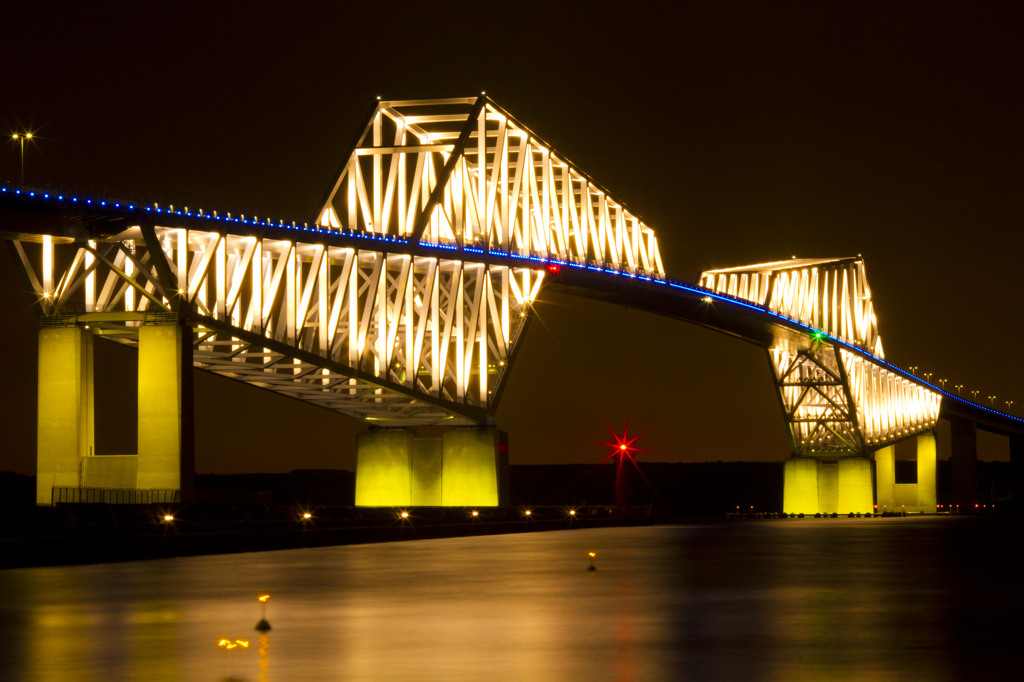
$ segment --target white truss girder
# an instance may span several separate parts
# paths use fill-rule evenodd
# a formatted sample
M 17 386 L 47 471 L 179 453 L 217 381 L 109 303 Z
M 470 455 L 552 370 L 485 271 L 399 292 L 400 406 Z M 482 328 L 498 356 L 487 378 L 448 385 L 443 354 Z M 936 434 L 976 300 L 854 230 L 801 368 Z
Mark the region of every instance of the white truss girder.
M 862 349 L 879 358 L 884 357 L 863 259 L 858 257 L 839 259 L 797 259 L 707 271 L 701 273 L 700 284 L 705 288 L 751 302 L 781 316 L 797 321 Z
M 907 379 L 881 365 L 871 362 L 863 357 L 844 349 L 839 350 L 848 379 L 850 392 L 857 407 L 857 420 L 866 444 L 874 446 L 887 443 L 934 428 L 939 415 L 941 395 Z
M 938 417 L 941 395 L 886 368 L 863 258 L 836 259 L 798 259 L 707 271 L 701 273 L 700 284 L 714 292 L 747 301 L 819 332 L 802 346 L 782 337 L 769 349 L 774 375 L 796 453 L 855 453 L 934 428 Z M 879 361 L 874 361 L 844 348 L 827 337 L 862 350 Z
M 194 362 L 197 367 L 296 397 L 360 418 L 404 424 L 437 423 L 460 413 L 459 406 L 475 408 L 480 416 L 492 405 L 544 273 L 533 268 L 481 263 L 298 240 L 155 226 L 149 234 L 135 227 L 112 241 L 59 246 L 44 238 L 39 244 L 15 244 L 47 316 L 74 315 L 93 325 L 96 332 L 126 343 L 134 343 L 138 325 L 154 316 L 185 310 L 194 330 Z
M 665 274 L 654 231 L 559 154 L 486 97 L 442 100 L 380 101 L 323 205 L 318 222 L 321 228 L 395 236 L 437 246 L 610 268 L 637 275 L 664 278 Z
M 379 102 L 324 201 L 316 229 L 184 211 L 144 209 L 156 220 L 99 241 L 77 242 L 45 235 L 16 246 L 45 316 L 68 316 L 121 343 L 136 343 L 138 325 L 171 315 L 185 319 L 193 330 L 193 358 L 196 366 L 365 419 L 389 420 L 397 424 L 435 423 L 446 419 L 479 420 L 492 413 L 516 344 L 549 265 L 565 264 L 661 280 L 665 275 L 655 233 L 621 203 L 488 98 L 477 98 Z
M 777 346 L 769 350 L 776 381 L 790 433 L 794 451 L 801 454 L 822 453 L 854 453 L 863 450 L 863 440 L 855 412 L 848 393 L 843 369 L 837 361 L 834 349 L 829 346 L 812 349 L 793 350 Z

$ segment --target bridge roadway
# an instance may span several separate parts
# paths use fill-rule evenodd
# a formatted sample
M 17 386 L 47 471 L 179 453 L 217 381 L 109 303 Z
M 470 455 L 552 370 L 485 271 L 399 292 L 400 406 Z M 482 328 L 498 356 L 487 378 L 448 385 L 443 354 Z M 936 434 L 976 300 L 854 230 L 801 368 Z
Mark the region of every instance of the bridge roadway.
M 210 216 L 136 205 L 129 202 L 68 196 L 40 188 L 25 188 L 6 185 L 0 187 L 0 240 L 37 241 L 49 234 L 57 244 L 109 239 L 135 225 L 158 222 L 184 228 L 291 240 L 309 238 L 330 245 L 435 258 L 439 257 L 502 266 L 525 264 L 546 273 L 544 289 L 640 310 L 694 324 L 768 349 L 784 341 L 802 350 L 821 343 L 831 344 L 942 396 L 940 416 L 952 420 L 970 420 L 977 428 L 1006 436 L 1024 436 L 1024 419 L 993 409 L 948 392 L 845 341 L 741 299 L 715 292 L 692 283 L 635 276 L 614 269 L 535 258 L 523 258 L 496 251 L 485 252 L 479 249 L 443 247 L 426 243 L 416 244 L 399 238 L 321 229 L 314 227 L 293 227 L 294 223 L 235 219 L 213 221 Z M 477 422 L 487 419 L 485 412 L 449 403 L 446 408 Z M 492 414 L 501 394 L 492 400 Z M 401 393 L 402 386 L 388 386 Z
M 669 280 L 664 282 L 649 281 L 623 276 L 610 277 L 603 273 L 564 267 L 544 283 L 547 290 L 589 298 L 673 318 L 726 334 L 766 349 L 785 339 L 801 348 L 810 348 L 816 343 L 825 342 L 844 349 L 917 385 L 923 386 L 942 395 L 940 416 L 949 419 L 968 419 L 977 423 L 978 428 L 1002 435 L 1024 435 L 1024 419 L 973 402 L 925 381 L 906 370 L 878 358 L 854 345 L 740 299 L 717 293 L 693 284 Z

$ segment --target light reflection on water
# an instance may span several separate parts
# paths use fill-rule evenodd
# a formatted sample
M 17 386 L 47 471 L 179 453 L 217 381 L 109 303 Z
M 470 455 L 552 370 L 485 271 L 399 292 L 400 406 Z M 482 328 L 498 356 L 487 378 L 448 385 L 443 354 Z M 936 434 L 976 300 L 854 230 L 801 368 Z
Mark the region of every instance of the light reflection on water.
M 437 540 L 60 568 L 0 571 L 0 680 L 23 680 L 349 680 L 928 680 L 989 678 L 1012 671 L 1013 633 L 1000 624 L 1000 614 L 1020 614 L 1022 590 L 1012 581 L 1010 555 L 1020 524 L 1000 519 L 911 518 L 780 521 L 693 526 L 604 529 Z M 262 636 L 253 629 L 261 614 L 256 596 L 271 593 L 266 615 L 274 630 Z M 250 647 L 217 647 L 221 638 L 248 640 Z M 588 573 L 588 551 L 597 551 L 597 571 Z

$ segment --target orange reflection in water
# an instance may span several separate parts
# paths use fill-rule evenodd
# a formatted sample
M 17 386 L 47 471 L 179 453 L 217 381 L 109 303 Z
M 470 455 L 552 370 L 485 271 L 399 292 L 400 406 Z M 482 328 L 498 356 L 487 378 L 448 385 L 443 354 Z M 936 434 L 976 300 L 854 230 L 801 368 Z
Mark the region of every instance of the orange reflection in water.
M 259 682 L 272 682 L 269 659 L 270 644 L 268 634 L 264 633 L 259 636 L 258 641 L 258 652 Z

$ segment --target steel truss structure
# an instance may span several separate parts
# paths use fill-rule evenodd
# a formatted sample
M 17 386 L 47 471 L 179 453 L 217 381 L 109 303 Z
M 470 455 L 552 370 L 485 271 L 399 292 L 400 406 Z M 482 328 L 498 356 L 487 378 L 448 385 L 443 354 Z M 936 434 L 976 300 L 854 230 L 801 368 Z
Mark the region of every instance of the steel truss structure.
M 183 310 L 193 330 L 194 366 L 367 420 L 407 425 L 481 420 L 501 381 L 543 276 L 529 267 L 507 267 L 304 241 L 156 226 L 134 228 L 109 241 L 70 245 L 63 270 L 53 269 L 60 262 L 52 239 L 37 245 L 15 244 L 51 324 L 73 319 L 112 339 L 134 345 L 139 324 L 172 320 Z M 43 263 L 37 276 L 33 261 Z
M 130 345 L 138 343 L 139 325 L 183 323 L 192 331 L 192 358 L 197 367 L 322 406 L 356 418 L 397 426 L 482 423 L 492 418 L 519 341 L 548 272 L 564 267 L 588 273 L 585 286 L 601 288 L 605 273 L 610 289 L 655 287 L 693 297 L 706 291 L 762 310 L 775 339 L 766 346 L 796 454 L 851 455 L 934 427 L 941 396 L 885 362 L 862 258 L 792 260 L 704 272 L 698 288 L 667 281 L 655 233 L 621 203 L 487 97 L 459 99 L 377 102 L 328 191 L 312 226 L 153 207 L 95 205 L 74 230 L 33 228 L 9 233 L 47 323 L 88 325 L 93 332 Z M 64 217 L 76 200 L 31 194 L 31 201 L 47 201 L 52 215 Z
M 416 242 L 479 252 L 613 268 L 630 274 L 664 278 L 665 274 L 654 231 L 592 180 L 486 96 L 475 98 L 379 102 L 324 202 L 318 221 L 322 227 L 404 237 Z
M 711 290 L 753 303 L 775 314 L 816 330 L 810 339 L 780 335 L 767 351 L 790 434 L 795 455 L 860 455 L 869 447 L 875 447 L 932 429 L 937 421 L 942 396 L 888 368 L 884 357 L 863 260 L 859 257 L 839 259 L 798 259 L 702 272 L 701 285 Z
M 397 426 L 486 422 L 494 412 L 507 371 L 549 264 L 589 267 L 650 279 L 665 277 L 654 232 L 606 192 L 486 97 L 461 99 L 377 103 L 366 128 L 332 186 L 315 228 L 154 207 L 131 212 L 137 224 L 113 234 L 63 239 L 51 234 L 14 244 L 48 323 L 89 325 L 93 332 L 130 345 L 137 343 L 139 325 L 183 320 L 192 331 L 194 366 L 362 419 Z

